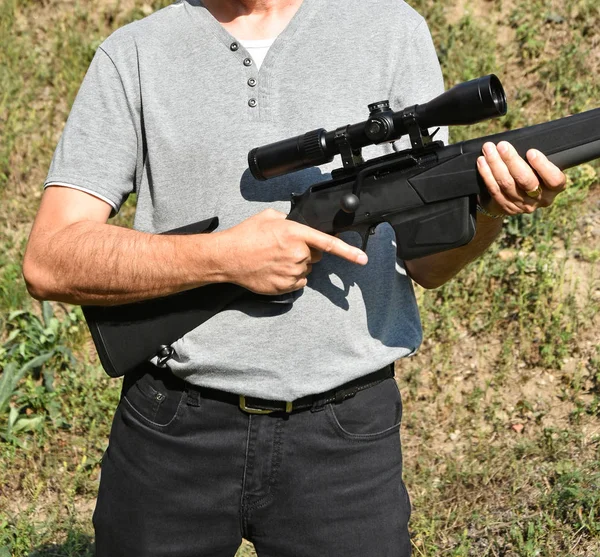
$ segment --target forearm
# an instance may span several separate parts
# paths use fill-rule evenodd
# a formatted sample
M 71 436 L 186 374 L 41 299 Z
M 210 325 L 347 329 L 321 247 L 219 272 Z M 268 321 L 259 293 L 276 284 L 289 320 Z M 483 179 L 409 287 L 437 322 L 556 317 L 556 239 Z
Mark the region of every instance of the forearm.
M 214 282 L 223 281 L 218 262 L 218 238 L 214 235 L 203 234 L 182 236 L 168 235 L 153 235 L 93 221 L 80 221 L 69 225 L 52 234 L 40 232 L 36 235 L 35 244 L 28 247 L 23 267 L 23 272 L 31 294 L 38 299 L 49 299 L 77 304 L 93 304 L 112 305 L 162 296 Z
M 259 294 L 276 295 L 294 291 L 304 287 L 313 264 L 320 261 L 323 251 L 361 265 L 368 263 L 365 253 L 335 237 L 287 219 L 285 214 L 269 209 L 261 212 L 228 229 L 210 234 L 172 235 L 152 235 L 104 224 L 109 208 L 91 201 L 96 210 L 88 208 L 83 219 L 76 206 L 56 226 L 53 209 L 65 212 L 61 201 L 85 200 L 84 194 L 55 191 L 41 207 L 32 231 L 23 266 L 23 272 L 29 291 L 34 297 L 80 304 L 110 305 L 149 299 L 217 282 L 234 283 Z
M 436 288 L 444 284 L 453 277 L 470 262 L 480 256 L 498 236 L 502 228 L 502 219 L 494 219 L 477 213 L 477 231 L 472 241 L 465 246 L 417 259 L 406 261 L 406 267 L 409 274 L 414 281 L 426 288 Z

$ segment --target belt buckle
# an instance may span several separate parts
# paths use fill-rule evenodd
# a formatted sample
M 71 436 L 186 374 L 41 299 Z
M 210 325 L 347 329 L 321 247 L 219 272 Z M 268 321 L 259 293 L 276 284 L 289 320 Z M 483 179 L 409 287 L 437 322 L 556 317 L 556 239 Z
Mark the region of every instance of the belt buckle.
M 256 408 L 248 407 L 246 403 L 246 399 L 244 395 L 239 395 L 239 406 L 241 410 L 247 413 L 254 414 L 269 414 L 273 412 L 273 410 L 260 409 Z
M 243 411 L 247 413 L 254 414 L 270 414 L 276 411 L 275 410 L 261 409 L 247 406 L 246 401 L 246 397 L 243 395 L 239 395 L 239 408 Z M 286 413 L 292 413 L 293 402 L 286 401 L 286 405 L 285 410 Z

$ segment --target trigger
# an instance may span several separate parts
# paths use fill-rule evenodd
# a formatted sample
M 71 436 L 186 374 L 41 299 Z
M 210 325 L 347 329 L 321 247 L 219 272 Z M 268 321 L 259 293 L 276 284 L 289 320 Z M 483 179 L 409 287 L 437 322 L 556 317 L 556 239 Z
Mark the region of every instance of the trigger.
M 373 225 L 368 225 L 360 230 L 359 230 L 362 240 L 362 245 L 361 247 L 362 251 L 366 253 L 366 252 L 369 236 L 375 234 L 375 228 L 377 228 Z

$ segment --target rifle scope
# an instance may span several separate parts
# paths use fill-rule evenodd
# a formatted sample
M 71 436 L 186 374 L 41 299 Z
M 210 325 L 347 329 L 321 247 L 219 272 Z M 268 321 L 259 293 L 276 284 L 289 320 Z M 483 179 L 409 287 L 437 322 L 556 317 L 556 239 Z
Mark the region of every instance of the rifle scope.
M 491 118 L 505 115 L 507 110 L 506 96 L 499 78 L 493 74 L 457 85 L 429 102 L 421 105 L 415 105 L 398 112 L 392 111 L 387 100 L 369 105 L 369 119 L 360 123 L 342 127 L 329 132 L 322 128 L 294 137 L 252 149 L 248 155 L 248 162 L 252 175 L 260 181 L 333 161 L 335 155 L 340 154 L 348 160 L 348 151 L 359 155 L 361 147 L 394 141 L 409 133 L 414 148 L 422 145 L 417 138 L 429 138 L 428 128 L 455 125 L 469 125 Z

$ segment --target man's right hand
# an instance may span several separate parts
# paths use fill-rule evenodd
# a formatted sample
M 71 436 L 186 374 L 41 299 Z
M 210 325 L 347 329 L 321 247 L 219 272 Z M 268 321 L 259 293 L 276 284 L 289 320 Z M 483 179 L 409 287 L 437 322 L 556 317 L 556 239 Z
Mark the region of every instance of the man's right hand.
M 363 266 L 367 263 L 367 255 L 361 250 L 348 244 L 336 237 L 286 219 L 286 215 L 272 209 L 268 209 L 225 231 L 214 233 L 214 238 L 218 243 L 219 259 L 223 266 L 223 274 L 225 281 L 235 283 L 259 294 L 275 295 L 296 291 L 306 286 L 308 274 L 312 271 L 312 265 L 321 259 L 323 253 L 329 253 Z

